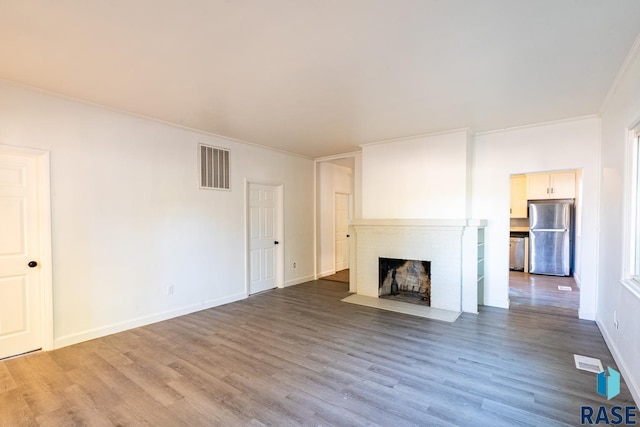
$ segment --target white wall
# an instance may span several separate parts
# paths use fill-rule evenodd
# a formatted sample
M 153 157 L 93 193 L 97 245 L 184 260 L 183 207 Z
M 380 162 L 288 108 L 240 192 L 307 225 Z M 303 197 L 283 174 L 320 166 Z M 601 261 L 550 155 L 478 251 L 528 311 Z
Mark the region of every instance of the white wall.
M 470 191 L 470 184 L 468 163 L 470 154 L 468 132 L 462 130 L 448 133 L 425 136 L 402 140 L 372 144 L 363 146 L 362 165 L 362 217 L 371 219 L 380 218 L 402 219 L 423 218 L 434 219 L 438 218 L 459 219 L 467 218 L 467 203 Z
M 354 212 L 353 219 L 362 219 L 362 155 L 363 154 L 359 153 L 354 156 L 354 195 L 353 199 L 354 205 Z
M 599 121 L 595 116 L 573 120 L 481 134 L 471 138 L 466 130 L 402 140 L 367 145 L 363 147 L 362 172 L 363 218 L 391 218 L 395 219 L 428 218 L 462 219 L 470 217 L 487 220 L 485 259 L 485 305 L 508 308 L 508 255 L 510 179 L 511 174 L 573 169 L 578 169 L 583 182 L 582 207 L 582 234 L 580 238 L 579 259 L 575 264 L 581 268 L 577 273 L 581 280 L 580 318 L 595 319 L 596 303 L 597 228 L 599 185 Z
M 584 191 L 583 178 L 583 170 L 579 168 L 576 172 L 576 190 L 575 209 L 574 216 L 575 214 L 574 233 L 574 279 L 578 287 L 582 286 L 582 240 L 582 235 L 583 231 L 582 222 L 583 210 L 582 195 Z M 588 229 L 587 232 L 591 232 Z
M 51 154 L 51 174 L 55 345 L 62 346 L 169 317 L 246 297 L 245 256 L 245 179 L 284 185 L 284 284 L 294 284 L 313 278 L 313 194 L 313 161 L 59 98 L 0 82 L 0 144 L 49 150 Z M 198 190 L 197 148 L 198 142 L 231 149 L 231 191 Z M 166 287 L 174 285 L 175 295 L 166 295 Z
M 318 264 L 318 275 L 323 276 L 330 275 L 335 273 L 335 193 L 353 194 L 354 178 L 352 169 L 334 164 L 329 162 L 319 162 L 317 165 L 317 193 L 318 201 L 317 208 L 318 248 L 317 252 Z
M 591 117 L 556 123 L 476 135 L 474 149 L 474 166 L 473 217 L 487 219 L 485 255 L 485 304 L 500 307 L 508 307 L 508 251 L 510 191 L 510 174 L 571 169 L 582 169 L 583 188 L 582 201 L 582 227 L 580 259 L 577 265 L 583 266 L 580 272 L 581 281 L 580 318 L 595 320 L 598 230 L 597 226 L 599 193 L 599 119 Z
M 636 48 L 635 57 L 627 68 L 602 114 L 601 137 L 601 159 L 602 195 L 599 228 L 600 226 L 599 277 L 597 322 L 611 350 L 636 401 L 640 403 L 640 332 L 640 297 L 621 284 L 624 257 L 623 244 L 628 237 L 625 233 L 623 227 L 625 216 L 624 206 L 625 198 L 624 188 L 626 157 L 627 129 L 640 121 L 640 55 Z M 613 327 L 613 314 L 616 310 L 620 329 Z

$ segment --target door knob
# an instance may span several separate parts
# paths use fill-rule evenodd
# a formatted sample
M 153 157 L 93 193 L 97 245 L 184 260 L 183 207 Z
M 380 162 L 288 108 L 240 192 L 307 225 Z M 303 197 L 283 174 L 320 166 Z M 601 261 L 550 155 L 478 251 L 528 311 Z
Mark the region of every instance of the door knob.
M 277 245 L 279 244 L 279 241 L 274 241 L 274 244 Z
M 36 267 L 39 264 L 35 261 L 30 261 L 28 264 L 29 267 L 32 268 Z

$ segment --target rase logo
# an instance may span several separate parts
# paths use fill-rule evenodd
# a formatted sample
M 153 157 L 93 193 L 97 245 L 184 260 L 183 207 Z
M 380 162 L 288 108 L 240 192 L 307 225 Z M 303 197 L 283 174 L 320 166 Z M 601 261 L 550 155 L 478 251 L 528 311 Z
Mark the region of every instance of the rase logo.
M 614 369 L 610 367 L 608 367 L 609 376 L 606 376 L 606 371 L 600 372 L 597 376 L 597 392 L 601 395 L 607 397 L 607 401 L 616 396 L 620 393 L 620 373 Z
M 610 412 L 606 406 L 593 407 L 591 406 L 581 406 L 581 425 L 636 425 L 636 406 L 612 406 Z M 609 375 L 607 376 L 604 370 L 597 375 L 597 384 L 596 389 L 597 393 L 605 397 L 609 400 L 616 396 L 620 393 L 620 373 L 609 366 L 607 369 Z

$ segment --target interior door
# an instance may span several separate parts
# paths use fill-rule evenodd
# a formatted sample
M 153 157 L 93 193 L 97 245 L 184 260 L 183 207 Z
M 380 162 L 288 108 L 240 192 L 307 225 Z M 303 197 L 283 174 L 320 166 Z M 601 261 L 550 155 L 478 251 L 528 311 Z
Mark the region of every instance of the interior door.
M 42 286 L 39 272 L 40 240 L 38 221 L 38 165 L 35 157 L 6 154 L 0 153 L 0 344 L 0 359 L 42 348 L 43 339 L 41 322 L 42 310 Z
M 250 276 L 249 293 L 253 294 L 277 287 L 276 269 L 278 242 L 278 212 L 277 187 L 250 183 L 249 188 L 249 266 Z
M 335 193 L 335 268 L 336 272 L 349 268 L 349 247 L 347 234 L 348 232 L 349 208 L 349 194 Z

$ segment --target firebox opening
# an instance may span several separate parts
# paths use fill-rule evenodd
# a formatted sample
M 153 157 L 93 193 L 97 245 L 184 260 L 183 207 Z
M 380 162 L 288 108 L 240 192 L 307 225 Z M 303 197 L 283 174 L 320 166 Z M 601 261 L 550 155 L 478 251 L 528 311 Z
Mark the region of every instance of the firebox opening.
M 389 299 L 430 306 L 431 304 L 431 261 L 397 259 L 389 258 L 379 258 L 379 297 Z

